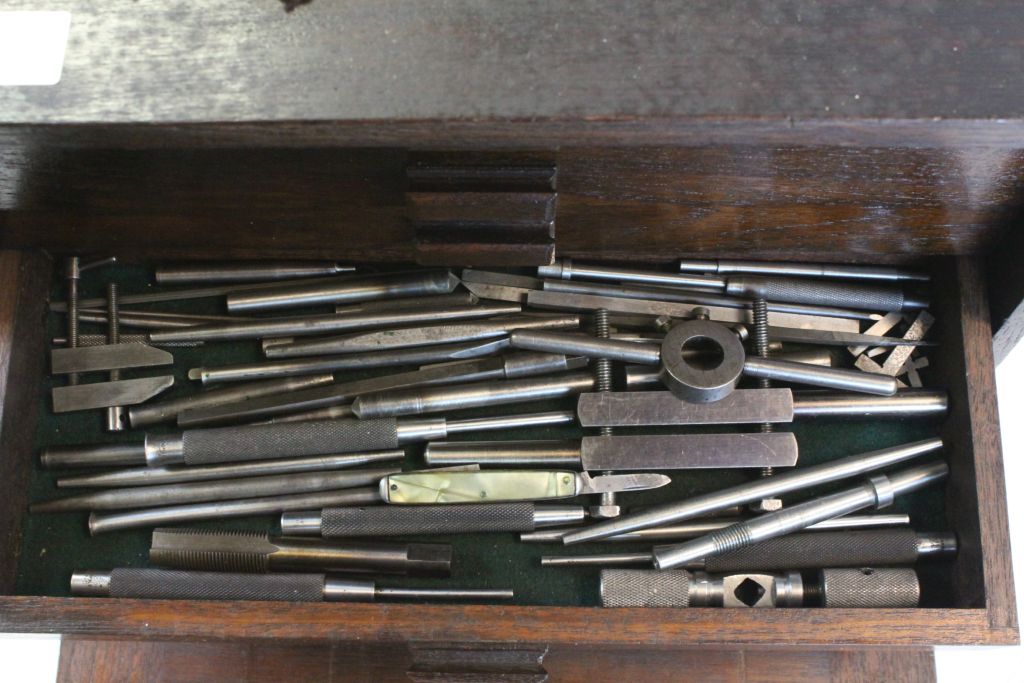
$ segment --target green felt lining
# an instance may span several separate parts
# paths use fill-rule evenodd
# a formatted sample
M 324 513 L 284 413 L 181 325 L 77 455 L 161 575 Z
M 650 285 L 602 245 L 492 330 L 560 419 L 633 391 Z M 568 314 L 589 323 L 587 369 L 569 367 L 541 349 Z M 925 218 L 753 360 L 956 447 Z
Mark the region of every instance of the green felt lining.
M 639 550 L 642 546 L 621 543 L 587 544 L 566 548 L 548 544 L 520 544 L 514 534 L 467 534 L 450 537 L 425 537 L 420 540 L 452 542 L 455 551 L 452 577 L 447 580 L 382 577 L 381 585 L 433 585 L 511 587 L 516 591 L 516 604 L 551 605 L 597 605 L 597 568 L 540 568 L 539 557 L 544 554 L 582 554 Z M 150 533 L 148 529 L 117 532 L 90 537 L 86 525 L 87 513 L 24 515 L 16 594 L 67 596 L 70 573 L 77 569 L 107 569 L 119 566 L 146 566 Z M 800 445 L 800 465 L 809 465 L 848 455 L 931 437 L 939 432 L 936 420 L 872 421 L 802 420 L 790 426 Z M 101 410 L 53 416 L 48 395 L 53 382 L 45 377 L 36 436 L 37 449 L 55 445 L 142 440 L 140 431 L 112 435 L 103 431 Z M 188 368 L 247 362 L 260 359 L 257 341 L 209 343 L 200 348 L 174 348 L 176 385 L 163 398 L 185 395 L 198 390 L 198 384 L 187 379 Z M 674 471 L 672 485 L 654 491 L 619 497 L 624 505 L 645 505 L 672 500 L 738 483 L 752 476 L 748 471 Z M 924 531 L 945 530 L 943 487 L 935 486 L 900 499 L 890 510 L 910 513 L 915 528 Z M 82 297 L 103 296 L 106 281 L 118 281 L 123 294 L 150 290 L 150 269 L 124 265 L 91 271 L 82 279 Z M 579 428 L 561 427 L 454 436 L 451 440 L 569 438 L 581 436 Z M 924 602 L 929 605 L 949 605 L 950 596 L 948 573 L 941 563 L 926 571 Z M 54 486 L 58 474 L 41 469 L 36 460 L 29 487 L 29 500 L 38 501 L 65 494 Z M 197 523 L 196 527 L 277 531 L 276 516 Z M 155 304 L 153 310 L 211 313 L 223 312 L 222 298 Z M 466 411 L 465 416 L 574 408 L 573 399 L 512 406 L 503 409 Z M 47 322 L 49 336 L 64 336 L 64 316 L 51 314 Z M 422 445 L 407 448 L 407 465 L 421 464 Z M 171 368 L 157 368 L 124 373 L 126 377 L 167 374 Z M 54 284 L 53 299 L 64 300 L 64 284 L 58 280 Z M 103 326 L 82 324 L 82 332 L 103 332 Z M 372 373 L 345 373 L 344 377 L 358 378 Z M 837 490 L 841 483 L 818 491 Z M 786 497 L 787 503 L 807 496 Z

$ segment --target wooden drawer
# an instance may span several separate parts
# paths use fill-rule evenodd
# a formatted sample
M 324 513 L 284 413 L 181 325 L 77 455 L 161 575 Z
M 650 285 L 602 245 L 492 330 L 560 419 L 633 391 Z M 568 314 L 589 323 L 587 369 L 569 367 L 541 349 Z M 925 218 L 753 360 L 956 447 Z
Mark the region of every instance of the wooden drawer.
M 251 57 L 202 69 L 168 66 L 159 55 L 141 66 L 156 92 L 141 94 L 165 105 L 134 114 L 131 88 L 104 90 L 93 74 L 50 93 L 18 93 L 0 122 L 0 393 L 3 411 L 0 426 L 0 630 L 175 639 L 292 639 L 420 645 L 439 642 L 508 643 L 545 648 L 675 648 L 687 645 L 890 645 L 1015 643 L 1018 639 L 994 382 L 988 283 L 1000 282 L 1000 300 L 1023 281 L 1012 268 L 993 275 L 989 270 L 1024 256 L 1005 230 L 1021 218 L 1019 188 L 1023 126 L 1019 115 L 1019 89 L 997 88 L 978 63 L 955 71 L 935 57 L 935 88 L 921 88 L 917 71 L 900 72 L 884 85 L 843 81 L 842 88 L 871 85 L 862 103 L 832 84 L 827 74 L 883 69 L 878 56 L 849 48 L 825 55 L 831 33 L 790 37 L 835 68 L 796 81 L 786 109 L 771 99 L 793 76 L 750 57 L 764 87 L 749 93 L 733 65 L 714 77 L 721 101 L 742 102 L 723 113 L 708 104 L 710 88 L 694 71 L 673 61 L 679 37 L 662 35 L 653 12 L 630 40 L 653 54 L 651 76 L 633 77 L 633 66 L 573 52 L 570 39 L 550 47 L 547 64 L 570 64 L 557 81 L 503 109 L 497 87 L 456 107 L 427 98 L 431 81 L 414 67 L 400 73 L 394 90 L 419 94 L 419 99 L 366 98 L 303 100 L 304 67 L 324 66 L 315 41 L 260 15 L 237 23 L 273 45 L 284 34 L 289 57 L 271 65 Z M 950 412 L 941 429 L 952 474 L 945 486 L 947 521 L 961 543 L 938 606 L 911 610 L 660 610 L 468 605 L 220 603 L 82 599 L 12 595 L 17 564 L 45 349 L 43 318 L 54 256 L 72 253 L 112 253 L 131 258 L 332 258 L 356 261 L 407 262 L 419 259 L 408 170 L 419 163 L 478 164 L 484 152 L 513 166 L 536 164 L 556 169 L 555 247 L 560 257 L 665 263 L 679 257 L 710 256 L 912 264 L 932 271 L 941 346 L 933 351 L 934 383 L 950 391 Z M 697 49 L 716 35 L 738 30 L 774 59 L 797 52 L 714 9 L 683 9 L 708 21 L 686 26 Z M 908 8 L 876 27 L 888 39 L 925 44 L 938 29 L 915 19 Z M 161 15 L 147 30 L 242 31 L 230 12 L 209 23 Z M 969 7 L 949 23 L 957 26 L 1011 24 L 1020 11 Z M 496 256 L 485 248 L 474 255 L 488 262 L 522 263 L 537 258 L 531 244 Z M 366 77 L 353 73 L 341 92 L 367 92 L 390 76 L 384 67 Z M 678 90 L 705 92 L 697 104 L 649 97 L 668 80 Z M 501 75 L 477 63 L 471 88 L 501 82 Z M 825 104 L 804 94 L 834 94 L 844 117 L 820 114 Z M 171 86 L 203 75 L 195 102 Z M 380 18 L 369 9 L 343 28 L 353 31 Z M 91 47 L 71 67 L 102 63 L 105 57 Z M 241 92 L 216 93 L 216 79 L 244 83 Z M 435 39 L 403 33 L 411 46 Z M 251 70 L 256 62 L 272 71 L 268 80 Z M 415 67 L 415 49 L 402 52 Z M 401 11 L 393 21 L 413 21 Z
M 820 227 L 756 230 L 741 220 L 711 219 L 705 227 L 682 218 L 688 212 L 729 213 L 720 202 L 765 205 L 767 193 L 785 196 L 780 212 L 795 215 L 825 187 L 847 198 L 846 212 L 868 210 L 835 165 L 854 163 L 863 150 L 806 147 L 763 155 L 755 165 L 746 149 L 681 147 L 564 149 L 549 155 L 558 170 L 557 250 L 560 256 L 656 260 L 708 253 L 912 262 L 934 273 L 933 311 L 942 324 L 933 358 L 935 384 L 949 389 L 951 410 L 942 428 L 952 472 L 946 488 L 947 519 L 962 545 L 938 607 L 909 610 L 614 610 L 574 607 L 223 603 L 104 600 L 10 595 L 20 545 L 18 532 L 25 509 L 25 485 L 33 462 L 32 437 L 45 344 L 42 321 L 54 255 L 73 251 L 112 252 L 133 257 L 319 256 L 341 259 L 410 260 L 415 253 L 403 190 L 409 151 L 323 148 L 318 150 L 165 148 L 67 151 L 19 210 L 6 213 L 2 259 L 4 393 L 2 442 L 4 555 L 0 629 L 162 637 L 226 638 L 231 637 L 401 641 L 410 643 L 514 641 L 544 645 L 671 646 L 698 643 L 913 644 L 1014 642 L 1017 638 L 983 261 L 976 254 L 994 229 L 948 225 L 937 235 L 932 213 L 899 196 L 872 200 L 903 204 L 901 221 L 846 223 L 822 236 Z M 916 153 L 895 149 L 875 157 L 875 175 L 857 175 L 857 184 L 879 184 L 894 176 L 927 184 L 908 164 Z M 804 177 L 789 189 L 756 189 L 753 177 Z M 307 206 L 298 222 L 280 208 Z M 731 179 L 722 170 L 740 158 L 744 164 Z M 184 173 L 203 156 L 203 170 Z M 654 186 L 661 197 L 636 195 Z M 707 156 L 718 161 L 692 167 Z

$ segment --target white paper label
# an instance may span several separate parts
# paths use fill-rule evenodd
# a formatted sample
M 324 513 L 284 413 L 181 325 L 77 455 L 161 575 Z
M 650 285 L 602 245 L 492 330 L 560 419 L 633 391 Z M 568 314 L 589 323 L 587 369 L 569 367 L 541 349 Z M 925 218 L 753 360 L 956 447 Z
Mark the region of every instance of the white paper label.
M 72 13 L 65 11 L 0 11 L 0 86 L 55 85 L 60 81 Z

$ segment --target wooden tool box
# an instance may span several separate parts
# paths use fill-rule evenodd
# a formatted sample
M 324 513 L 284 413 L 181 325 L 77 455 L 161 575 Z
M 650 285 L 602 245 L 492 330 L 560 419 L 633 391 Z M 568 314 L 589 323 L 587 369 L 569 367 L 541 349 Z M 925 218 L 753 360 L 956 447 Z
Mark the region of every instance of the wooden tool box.
M 311 3 L 285 13 L 283 5 L 204 2 L 183 12 L 152 0 L 95 9 L 87 2 L 54 2 L 73 13 L 62 83 L 54 87 L 0 88 L 0 552 L 0 630 L 175 639 L 295 639 L 427 646 L 441 642 L 561 648 L 650 648 L 695 645 L 902 645 L 1014 643 L 1018 640 L 994 383 L 991 322 L 1004 326 L 1002 349 L 1011 346 L 1024 292 L 1021 185 L 1024 154 L 1024 91 L 1012 86 L 1024 66 L 1012 29 L 1024 22 L 1020 3 L 964 3 L 936 9 L 876 2 L 822 8 L 816 3 L 666 3 L 627 10 L 615 2 L 581 7 L 522 3 Z M 945 485 L 947 520 L 961 542 L 942 607 L 893 610 L 767 609 L 619 609 L 468 605 L 220 603 L 85 599 L 12 594 L 18 556 L 47 340 L 42 322 L 55 258 L 74 252 L 154 260 L 173 258 L 304 258 L 485 266 L 537 265 L 558 257 L 657 263 L 693 256 L 910 264 L 933 273 L 932 311 L 942 323 L 940 345 L 931 352 L 933 384 L 948 389 L 951 409 L 941 429 L 952 474 Z

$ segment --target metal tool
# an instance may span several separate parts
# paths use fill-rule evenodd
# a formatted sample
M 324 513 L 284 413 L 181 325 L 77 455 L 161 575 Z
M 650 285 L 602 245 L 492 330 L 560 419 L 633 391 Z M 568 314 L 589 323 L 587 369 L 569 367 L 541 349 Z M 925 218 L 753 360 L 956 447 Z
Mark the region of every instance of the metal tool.
M 453 534 L 487 532 L 505 532 L 528 531 L 547 526 L 575 523 L 585 520 L 584 507 L 577 505 L 558 505 L 521 502 L 453 505 L 338 507 L 328 507 L 318 511 L 283 512 L 280 522 L 282 534 L 289 536 L 322 536 L 326 538 Z
M 78 346 L 82 347 L 107 345 L 107 335 L 91 334 L 80 334 Z M 148 344 L 148 336 L 141 334 L 120 334 L 121 344 L 135 343 L 142 344 Z M 202 346 L 204 342 L 194 341 L 185 342 L 165 343 L 151 346 L 159 346 L 165 348 L 193 348 Z M 51 337 L 51 344 L 55 346 L 63 346 L 67 344 L 67 337 Z
M 142 465 L 146 464 L 145 449 L 143 443 L 115 443 L 80 446 L 52 446 L 41 451 L 40 458 L 40 465 L 46 469 L 71 469 L 89 467 L 112 467 Z
M 276 379 L 245 383 L 193 393 L 187 396 L 147 404 L 133 408 L 128 412 L 132 428 L 139 428 L 164 423 L 173 423 L 181 413 L 225 405 L 229 405 L 265 396 L 278 396 L 305 389 L 333 384 L 335 379 L 331 373 L 303 377 Z
M 798 449 L 795 437 L 790 433 L 781 432 L 774 434 L 685 434 L 588 436 L 579 441 L 527 441 L 481 442 L 467 441 L 432 443 L 427 446 L 424 458 L 429 466 L 448 466 L 468 464 L 478 464 L 484 467 L 514 467 L 521 466 L 545 468 L 565 467 L 587 471 L 625 471 L 782 466 L 793 466 L 798 460 Z
M 56 483 L 58 488 L 99 488 L 135 486 L 229 479 L 342 469 L 366 465 L 401 462 L 406 454 L 401 450 L 391 450 L 337 455 L 326 455 L 232 464 L 208 465 L 197 467 L 142 467 L 61 478 Z M 139 457 L 145 462 L 144 449 L 139 446 Z
M 125 305 L 144 304 L 190 300 L 223 296 L 233 292 L 250 292 L 272 290 L 278 290 L 290 283 L 286 281 L 276 281 L 246 284 L 238 283 L 197 288 L 173 289 L 162 291 L 123 295 L 120 302 Z M 348 276 L 342 275 L 319 278 L 306 278 L 296 281 L 295 284 L 308 285 L 318 283 L 332 284 L 348 280 Z M 80 300 L 79 305 L 81 309 L 97 308 L 105 305 L 105 300 L 100 298 Z M 50 311 L 60 313 L 68 310 L 67 302 L 51 302 L 49 306 Z
M 121 326 L 149 330 L 172 330 L 189 329 L 217 322 L 239 322 L 253 319 L 229 316 L 188 314 L 148 311 L 124 310 L 119 312 L 119 321 Z M 109 313 L 105 310 L 86 309 L 80 310 L 78 318 L 82 322 L 109 324 Z
M 332 261 L 232 261 L 216 263 L 189 263 L 158 266 L 155 271 L 156 284 L 167 285 L 258 282 L 275 281 L 349 273 L 355 271 L 355 267 L 341 265 Z
M 638 342 L 590 338 L 574 335 L 525 331 L 513 333 L 510 338 L 513 347 L 549 351 L 557 348 L 562 352 L 594 357 L 601 357 L 651 365 L 661 364 L 661 380 L 679 398 L 693 402 L 707 402 L 719 400 L 733 391 L 742 373 L 752 376 L 881 395 L 893 395 L 898 388 L 894 379 L 857 371 L 747 356 L 735 334 L 720 324 L 704 320 L 690 320 L 675 325 L 665 337 L 660 346 Z
M 507 338 L 487 340 L 455 344 L 446 344 L 361 354 L 353 354 L 261 362 L 209 368 L 193 368 L 188 372 L 189 379 L 199 380 L 205 385 L 220 383 L 360 369 L 366 369 L 435 363 L 448 361 L 465 360 L 493 355 L 511 346 Z
M 879 529 L 863 531 L 820 531 L 812 533 L 797 533 L 765 541 L 724 554 L 687 563 L 684 568 L 715 572 L 736 571 L 767 571 L 832 567 L 892 566 L 914 564 L 920 559 L 946 557 L 957 554 L 957 542 L 954 534 L 920 534 L 908 529 Z M 653 566 L 653 552 L 571 556 L 546 556 L 541 558 L 541 566 Z
M 587 527 L 566 535 L 563 540 L 566 545 L 600 539 L 631 531 L 660 526 L 708 515 L 716 510 L 735 505 L 743 505 L 757 500 L 855 476 L 915 458 L 939 450 L 943 445 L 941 439 L 932 438 L 903 445 L 837 459 L 829 462 L 776 475 L 770 478 L 746 483 L 689 499 L 655 506 L 641 512 Z
M 307 316 L 290 316 L 229 323 L 216 323 L 179 329 L 150 332 L 149 338 L 154 343 L 188 340 L 215 341 L 236 340 L 286 336 L 297 337 L 386 328 L 429 322 L 467 320 L 519 313 L 521 308 L 518 304 L 490 303 L 481 305 L 421 307 L 342 315 L 334 314 Z
M 926 273 L 887 266 L 771 261 L 747 261 L 720 259 L 681 259 L 679 263 L 679 271 L 689 273 L 710 273 L 718 275 L 744 274 L 863 280 L 888 281 L 927 281 L 931 279 Z
M 250 424 L 277 424 L 287 422 L 302 422 L 327 419 L 336 419 L 351 418 L 355 417 L 349 404 L 339 406 L 331 406 L 303 412 L 280 415 L 263 420 L 248 422 Z
M 639 530 L 605 538 L 602 542 L 616 542 L 639 543 L 666 540 L 679 540 L 697 537 L 742 521 L 740 517 L 716 517 L 703 520 Z M 906 526 L 911 522 L 908 514 L 874 514 L 870 515 L 848 515 L 818 523 L 807 528 L 809 532 L 836 529 L 856 529 L 874 527 L 885 527 Z M 521 533 L 519 539 L 522 543 L 562 543 L 562 537 L 575 529 L 569 528 L 552 528 Z M 542 564 L 561 564 L 564 558 L 576 559 L 589 556 L 573 556 L 542 557 Z M 646 555 L 649 564 L 650 554 Z M 795 534 L 785 538 L 792 538 Z
M 288 457 L 394 449 L 403 444 L 426 440 L 446 438 L 449 434 L 537 425 L 538 421 L 551 420 L 562 422 L 573 417 L 571 413 L 555 412 L 454 420 L 448 420 L 442 417 L 402 420 L 388 418 L 373 420 L 331 420 L 263 425 L 248 425 L 188 430 L 170 434 L 147 434 L 145 439 L 146 461 L 150 466 L 211 464 L 215 463 L 252 461 Z
M 944 390 L 905 389 L 890 397 L 860 396 L 814 390 L 809 390 L 794 392 L 794 417 L 837 418 L 891 418 L 932 417 L 945 415 L 948 409 L 948 396 Z
M 72 374 L 133 368 L 165 366 L 173 364 L 173 356 L 167 351 L 142 344 L 122 344 L 118 343 L 87 347 L 61 348 L 51 350 L 51 370 L 53 374 Z
M 334 306 L 335 314 L 347 314 L 370 313 L 377 311 L 397 310 L 410 308 L 464 306 L 479 304 L 479 297 L 469 291 L 453 291 L 452 293 L 435 295 L 376 300 L 355 304 Z
M 942 479 L 948 474 L 949 468 L 943 461 L 904 470 L 888 475 L 874 475 L 866 483 L 851 489 L 819 498 L 762 516 L 678 545 L 654 546 L 654 566 L 659 569 L 669 569 L 699 558 L 707 558 L 806 528 L 814 523 L 872 506 L 880 508 L 891 504 L 895 496 L 910 492 Z
M 912 346 L 901 346 L 893 350 L 882 365 L 882 373 L 894 377 L 901 375 L 904 371 L 904 367 L 914 351 Z M 905 333 L 903 339 L 907 341 L 915 341 L 922 340 L 936 320 L 926 311 L 920 311 Z
M 920 586 L 915 570 L 902 568 L 860 569 L 829 568 L 817 572 L 813 581 L 805 579 L 799 572 L 791 571 L 780 574 L 731 574 L 716 576 L 702 572 L 607 569 L 601 572 L 600 587 L 602 607 L 702 607 L 757 608 L 815 606 L 825 607 L 900 608 L 917 607 L 920 599 Z
M 595 493 L 637 491 L 658 488 L 672 482 L 667 476 L 653 473 L 590 476 L 584 472 L 527 470 L 511 471 L 491 471 L 481 472 L 441 472 L 423 471 L 388 475 L 380 481 L 380 495 L 386 503 L 404 505 L 478 503 L 482 501 L 501 502 L 557 499 Z
M 586 294 L 560 292 L 546 289 L 542 291 L 527 290 L 527 305 L 533 308 L 563 310 L 590 311 L 604 309 L 616 313 L 653 318 L 664 316 L 676 319 L 690 318 L 695 305 L 658 300 L 632 299 Z M 817 330 L 856 333 L 859 329 L 859 319 L 815 316 L 785 313 L 773 313 L 772 318 L 774 323 Z M 711 318 L 724 323 L 745 325 L 750 322 L 749 312 L 743 309 L 718 306 L 707 306 Z
M 594 358 L 649 365 L 656 365 L 662 360 L 659 348 L 653 345 L 624 340 L 618 340 L 591 336 L 582 334 L 564 333 L 530 330 L 517 330 L 510 333 L 510 342 L 513 348 L 549 353 L 551 349 L 561 349 L 557 352 Z
M 124 598 L 205 600 L 247 600 L 305 602 L 371 602 L 378 599 L 477 600 L 512 599 L 512 589 L 452 588 L 401 588 L 379 587 L 372 581 L 337 577 L 321 574 L 245 574 L 136 568 L 119 568 L 109 571 L 76 571 L 71 578 L 71 594 L 80 596 Z
M 713 402 L 721 400 L 733 392 L 744 369 L 746 354 L 738 337 L 726 327 L 705 319 L 696 319 L 679 323 L 670 329 L 663 340 L 658 354 L 661 367 L 659 375 L 662 382 L 677 398 L 691 402 Z M 696 358 L 684 355 L 686 349 L 702 351 Z
M 775 341 L 786 343 L 793 343 L 835 346 L 845 346 L 868 343 L 877 347 L 906 347 L 911 348 L 923 346 L 934 346 L 936 343 L 919 339 L 912 339 L 896 337 L 874 336 L 859 333 L 836 331 L 803 329 L 788 327 L 769 326 L 768 330 L 770 337 Z
M 312 538 L 292 538 L 271 536 L 263 532 L 256 532 L 166 528 L 153 530 L 149 559 L 152 564 L 163 567 L 188 570 L 263 573 L 274 571 L 317 571 L 401 574 L 446 577 L 450 574 L 452 554 L 451 545 L 437 543 L 335 542 Z
M 885 397 L 808 389 L 792 391 L 794 418 L 804 417 L 827 418 L 904 418 L 942 416 L 948 411 L 948 394 L 943 390 L 901 389 L 893 396 Z M 657 369 L 634 365 L 625 367 L 626 391 L 649 387 L 663 387 Z M 714 407 L 713 403 L 700 406 L 709 408 Z M 659 392 L 635 392 L 634 395 Z M 737 390 L 734 395 L 744 390 Z
M 78 289 L 79 281 L 83 272 L 105 265 L 116 262 L 116 257 L 110 257 L 83 264 L 78 256 L 66 257 L 64 264 L 64 273 L 67 284 L 67 310 L 69 314 L 67 318 L 67 345 L 69 349 L 76 349 L 79 345 L 78 341 L 79 333 L 78 325 L 79 321 L 79 310 L 82 304 L 79 298 Z M 71 373 L 68 378 L 68 386 L 75 386 L 78 382 L 77 374 Z M 101 301 L 101 305 L 106 302 Z
M 632 286 L 613 284 L 563 280 L 542 280 L 543 291 L 642 300 L 648 301 L 681 303 L 712 308 L 738 309 L 732 317 L 723 311 L 716 311 L 717 315 L 735 318 L 729 322 L 752 322 L 747 312 L 750 306 L 750 301 L 714 294 L 704 291 L 652 286 Z M 858 326 L 839 320 L 875 320 L 879 314 L 841 308 L 776 302 L 770 302 L 769 309 L 773 324 L 797 326 L 811 325 L 815 329 L 834 329 L 838 331 L 856 331 Z M 827 319 L 823 320 L 807 320 L 808 316 Z
M 111 512 L 92 512 L 88 520 L 89 532 L 93 535 L 113 531 L 142 527 L 148 527 L 212 519 L 219 519 L 276 514 L 291 510 L 303 510 L 346 505 L 358 506 L 380 503 L 379 490 L 377 486 L 363 488 L 347 489 L 225 501 L 219 501 Z
M 551 277 L 569 280 L 574 278 L 621 282 L 632 282 L 709 290 L 743 298 L 804 304 L 845 307 L 878 311 L 908 310 L 927 307 L 927 302 L 907 295 L 898 289 L 856 284 L 823 282 L 793 278 L 774 278 L 746 276 L 724 278 L 692 275 L 679 275 L 601 266 L 577 264 L 568 259 L 563 259 L 555 264 L 538 268 L 538 277 Z
M 588 360 L 581 358 L 568 358 L 564 355 L 518 352 L 501 357 L 459 361 L 422 367 L 418 370 L 311 388 L 284 394 L 260 397 L 219 406 L 190 410 L 179 414 L 177 420 L 180 427 L 193 427 L 229 422 L 249 422 L 273 416 L 335 406 L 349 402 L 360 396 L 412 387 L 446 385 L 509 378 L 521 378 L 568 370 L 585 366 Z
M 107 289 L 108 307 L 108 344 L 117 346 L 120 342 L 119 310 L 118 299 L 118 288 L 116 283 L 108 283 Z M 105 427 L 106 431 L 113 432 L 123 431 L 127 426 L 127 414 L 123 406 L 112 406 L 107 408 Z M 108 377 L 109 381 L 117 381 L 121 379 L 120 369 L 110 370 Z
M 330 281 L 316 281 L 309 283 L 283 284 L 278 287 L 255 291 L 237 291 L 227 294 L 227 309 L 232 312 L 262 311 L 323 304 L 353 303 L 381 299 L 451 293 L 460 282 L 449 270 L 427 270 Z
M 167 506 L 198 502 L 233 500 L 299 493 L 345 489 L 376 484 L 383 478 L 401 471 L 400 465 L 341 471 L 320 471 L 208 481 L 197 481 L 149 486 L 136 486 L 93 492 L 31 504 L 29 510 L 34 513 L 46 513 L 88 510 L 117 510 Z
M 736 391 L 721 400 L 709 403 L 692 403 L 681 400 L 668 391 L 588 393 L 580 394 L 577 406 L 580 425 L 584 427 L 613 426 L 618 427 L 634 427 L 668 425 L 703 425 L 757 423 L 789 423 L 794 418 L 793 393 L 790 389 L 749 389 Z
M 682 274 L 675 274 L 638 270 L 591 264 L 587 265 L 577 263 L 570 259 L 560 259 L 550 265 L 538 267 L 537 276 L 541 278 L 554 278 L 568 280 L 576 279 L 634 283 L 691 289 L 714 292 L 723 290 L 727 282 L 722 278 Z
M 552 315 L 548 316 L 520 315 L 492 319 L 484 321 L 443 324 L 356 333 L 322 339 L 295 341 L 284 345 L 267 347 L 264 354 L 269 358 L 283 358 L 309 355 L 372 352 L 432 345 L 484 340 L 507 336 L 514 329 L 571 329 L 580 327 L 580 315 Z
M 472 269 L 467 269 L 462 270 L 461 277 L 463 286 L 481 298 L 522 303 L 527 303 L 527 294 L 532 290 L 540 290 L 542 283 L 540 279 L 526 276 Z
M 174 377 L 170 375 L 59 387 L 52 389 L 53 413 L 60 413 L 116 406 L 129 406 L 144 402 L 174 385 Z
M 352 402 L 353 412 L 362 419 L 379 417 L 413 415 L 488 406 L 503 405 L 570 396 L 593 389 L 595 378 L 588 372 L 568 372 L 544 377 L 503 380 L 446 386 L 385 391 L 361 395 Z

